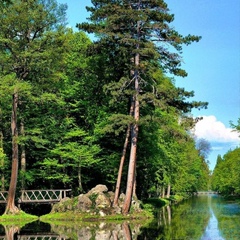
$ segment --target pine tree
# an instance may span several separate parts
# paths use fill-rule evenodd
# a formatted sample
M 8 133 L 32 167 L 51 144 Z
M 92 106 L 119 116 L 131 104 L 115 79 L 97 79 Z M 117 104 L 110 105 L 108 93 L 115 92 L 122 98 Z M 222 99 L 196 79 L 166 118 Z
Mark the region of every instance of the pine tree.
M 95 33 L 97 38 L 95 45 L 96 50 L 102 52 L 108 52 L 109 63 L 120 69 L 121 76 L 112 76 L 112 82 L 106 86 L 115 98 L 125 94 L 126 97 L 131 98 L 134 104 L 133 115 L 131 122 L 131 141 L 130 154 L 126 192 L 126 199 L 122 210 L 123 214 L 127 214 L 130 208 L 134 187 L 136 171 L 137 145 L 140 116 L 140 107 L 147 103 L 153 106 L 158 104 L 160 96 L 157 90 L 157 84 L 149 73 L 153 68 L 154 62 L 160 63 L 160 68 L 164 71 L 168 71 L 173 74 L 181 76 L 187 76 L 186 72 L 180 68 L 182 60 L 180 56 L 183 44 L 187 45 L 195 41 L 199 41 L 201 37 L 189 35 L 185 37 L 181 35 L 170 25 L 174 19 L 174 15 L 170 14 L 166 3 L 162 0 L 132 0 L 128 1 L 124 0 L 92 0 L 93 6 L 86 9 L 92 13 L 89 18 L 90 22 L 78 24 L 78 28 L 89 33 Z

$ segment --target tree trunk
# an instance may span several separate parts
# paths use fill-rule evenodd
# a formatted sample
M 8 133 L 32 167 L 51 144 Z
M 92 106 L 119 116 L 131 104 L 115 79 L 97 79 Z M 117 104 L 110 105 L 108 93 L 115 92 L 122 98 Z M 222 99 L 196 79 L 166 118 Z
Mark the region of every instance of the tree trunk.
M 171 188 L 171 184 L 169 182 L 167 189 L 167 193 L 166 198 L 169 198 L 170 196 Z
M 122 225 L 123 235 L 124 233 L 124 239 L 127 240 L 132 240 L 131 230 L 129 224 L 126 222 L 125 221 Z
M 82 184 L 81 171 L 81 167 L 79 163 L 78 168 L 78 180 L 79 190 L 81 194 L 83 190 Z
M 1 165 L 0 165 L 2 170 L 1 171 L 1 191 L 5 191 L 5 182 L 4 173 L 5 161 L 3 147 L 3 134 L 4 133 L 0 132 L 0 145 L 1 155 L 2 153 Z
M 116 186 L 114 198 L 113 206 L 117 206 L 118 202 L 118 200 L 120 189 L 122 175 L 123 167 L 125 161 L 127 149 L 128 144 L 129 140 L 131 125 L 129 124 L 127 129 L 126 136 L 123 149 L 121 158 L 120 163 L 118 174 L 118 176 Z M 133 100 L 131 100 L 130 113 L 131 116 L 133 116 L 134 104 Z
M 171 207 L 169 206 L 167 206 L 168 219 L 168 223 L 170 226 L 171 222 Z
M 122 210 L 123 215 L 128 213 L 130 208 L 133 191 L 134 185 L 135 176 L 136 168 L 136 162 L 137 146 L 138 132 L 139 128 L 138 124 L 139 120 L 139 102 L 138 98 L 139 90 L 139 74 L 138 70 L 139 62 L 139 57 L 140 59 L 139 53 L 136 53 L 135 58 L 135 64 L 136 68 L 135 73 L 135 94 L 133 99 L 134 101 L 134 118 L 135 122 L 132 124 L 131 129 L 131 146 L 129 164 L 128 171 L 127 186 L 125 199 Z
M 137 185 L 136 180 L 136 166 L 135 169 L 134 180 L 133 191 L 132 198 L 136 200 L 137 200 L 136 189 L 136 183 Z
M 14 240 L 16 236 L 14 238 L 15 233 L 19 232 L 20 228 L 17 226 L 4 226 L 6 239 L 10 240 Z
M 130 125 L 128 125 L 127 132 L 126 131 L 126 136 L 123 149 L 121 158 L 119 168 L 117 181 L 116 186 L 114 197 L 113 206 L 117 206 L 118 202 L 118 200 L 120 189 L 122 175 L 123 167 L 125 160 L 127 148 L 130 134 Z
M 166 213 L 165 209 L 166 207 L 165 206 L 162 208 L 163 220 L 164 225 L 166 225 L 166 215 L 165 217 Z
M 18 172 L 18 140 L 17 121 L 17 117 L 18 97 L 18 93 L 14 93 L 13 95 L 12 106 L 11 129 L 12 131 L 12 167 L 10 184 L 8 193 L 7 206 L 6 204 L 5 214 L 11 213 L 13 214 L 19 211 L 19 210 L 15 205 L 15 198 L 17 182 Z
M 165 188 L 166 187 L 162 186 L 162 198 L 165 198 Z
M 21 150 L 21 173 L 22 177 L 21 182 L 21 188 L 24 189 L 25 189 L 26 185 L 25 187 L 25 182 L 26 166 L 26 158 L 25 145 L 22 145 Z M 22 136 L 25 136 L 24 125 L 24 124 L 25 123 L 21 122 L 20 132 Z

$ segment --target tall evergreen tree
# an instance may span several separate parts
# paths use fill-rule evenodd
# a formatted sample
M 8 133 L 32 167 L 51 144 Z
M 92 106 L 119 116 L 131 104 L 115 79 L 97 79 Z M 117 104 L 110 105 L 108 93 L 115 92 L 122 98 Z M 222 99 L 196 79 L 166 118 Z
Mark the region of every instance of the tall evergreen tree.
M 154 61 L 159 62 L 162 69 L 183 77 L 187 75 L 185 71 L 180 68 L 182 60 L 180 56 L 183 44 L 187 45 L 195 41 L 199 41 L 200 37 L 189 35 L 185 37 L 181 35 L 170 26 L 171 23 L 174 19 L 174 15 L 170 14 L 166 3 L 162 0 L 132 0 L 128 1 L 122 0 L 92 0 L 93 6 L 86 9 L 92 13 L 89 18 L 90 22 L 79 24 L 77 25 L 79 29 L 84 30 L 90 33 L 95 33 L 97 37 L 94 48 L 98 51 L 108 51 L 107 55 L 110 64 L 114 64 L 120 70 L 120 74 L 113 76 L 110 83 L 105 87 L 117 98 L 124 94 L 133 100 L 134 105 L 133 112 L 133 116 L 131 120 L 131 142 L 127 184 L 126 191 L 126 199 L 122 211 L 124 215 L 129 212 L 134 186 L 136 167 L 137 146 L 140 116 L 140 107 L 147 103 L 148 105 L 157 106 L 161 97 L 158 91 L 157 84 L 148 74 Z

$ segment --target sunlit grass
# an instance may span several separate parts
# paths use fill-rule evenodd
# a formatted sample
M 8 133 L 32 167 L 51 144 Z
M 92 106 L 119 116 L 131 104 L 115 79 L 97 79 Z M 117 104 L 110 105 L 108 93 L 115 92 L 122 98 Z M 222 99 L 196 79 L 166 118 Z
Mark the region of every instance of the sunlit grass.
M 25 213 L 24 211 L 19 211 L 18 213 L 14 214 L 4 214 L 0 216 L 0 223 L 3 225 L 16 225 L 21 226 L 21 227 L 30 222 L 38 220 L 38 216 L 33 215 Z
M 121 221 L 130 219 L 132 220 L 152 218 L 152 216 L 149 212 L 145 211 L 135 212 L 127 215 L 117 214 L 116 214 L 101 216 L 99 214 L 89 213 L 82 213 L 71 211 L 67 211 L 63 213 L 57 212 L 59 213 L 50 213 L 46 215 L 41 216 L 39 219 L 44 222 L 59 221 L 72 221 L 76 222 L 83 221 L 97 221 L 101 220 L 108 221 Z

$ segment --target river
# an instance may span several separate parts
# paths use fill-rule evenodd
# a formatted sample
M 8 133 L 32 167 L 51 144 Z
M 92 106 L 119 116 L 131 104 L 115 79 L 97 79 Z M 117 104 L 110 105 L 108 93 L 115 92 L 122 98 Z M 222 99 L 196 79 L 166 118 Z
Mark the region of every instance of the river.
M 233 201 L 228 201 L 217 195 L 205 195 L 203 196 L 193 197 L 182 202 L 176 205 L 168 206 L 163 208 L 156 214 L 156 218 L 146 227 L 146 224 L 138 221 L 134 221 L 119 223 L 91 222 L 91 223 L 72 224 L 68 222 L 64 223 L 54 223 L 50 224 L 42 223 L 38 221 L 28 224 L 21 228 L 11 225 L 0 227 L 0 239 L 61 239 L 106 240 L 114 240 L 121 239 L 132 240 L 136 239 L 141 240 L 152 240 L 156 239 L 161 240 L 240 240 L 240 205 Z

